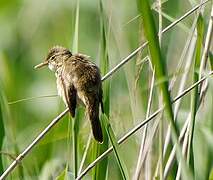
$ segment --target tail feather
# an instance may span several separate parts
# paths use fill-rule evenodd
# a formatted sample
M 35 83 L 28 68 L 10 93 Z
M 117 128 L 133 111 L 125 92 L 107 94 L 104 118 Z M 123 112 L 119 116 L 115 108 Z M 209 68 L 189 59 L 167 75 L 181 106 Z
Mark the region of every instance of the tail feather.
M 97 98 L 96 100 L 93 96 L 91 99 L 90 97 L 89 104 L 87 106 L 88 116 L 89 114 L 89 119 L 91 123 L 93 135 L 95 139 L 96 140 L 100 143 L 103 143 L 103 135 L 101 125 L 99 118 L 99 102 Z
M 101 126 L 99 119 L 98 117 L 98 119 L 91 121 L 91 123 L 93 135 L 95 139 L 96 140 L 100 143 L 103 143 L 103 136 Z

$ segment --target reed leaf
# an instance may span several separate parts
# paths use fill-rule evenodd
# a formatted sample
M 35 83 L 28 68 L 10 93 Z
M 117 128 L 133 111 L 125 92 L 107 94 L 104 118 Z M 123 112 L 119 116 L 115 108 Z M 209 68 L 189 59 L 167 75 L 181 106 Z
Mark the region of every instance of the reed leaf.
M 107 40 L 108 40 L 107 36 L 104 10 L 103 8 L 103 4 L 102 0 L 99 0 L 100 18 L 100 66 L 101 74 L 106 74 L 109 70 L 109 60 L 107 46 Z M 92 178 L 93 180 L 106 179 L 107 173 L 108 162 L 108 158 L 106 158 L 97 165 L 92 172 Z M 103 123 L 101 118 L 101 121 L 102 129 L 104 140 L 105 141 L 101 145 L 95 142 L 93 144 L 93 159 L 95 159 L 108 149 L 109 144 L 108 141 L 107 134 L 104 128 L 103 127 Z M 103 99 L 104 111 L 107 117 L 109 117 L 110 109 L 110 81 L 105 81 L 103 85 Z
M 75 179 L 77 176 L 78 170 L 78 166 L 79 158 L 78 160 L 79 138 L 78 136 L 79 132 L 79 120 L 80 122 L 79 116 L 76 116 L 74 119 L 70 118 L 70 119 L 72 122 L 72 133 L 73 151 L 73 170 Z M 75 11 L 76 11 L 75 17 L 74 34 L 73 41 L 73 45 L 72 49 L 73 53 L 78 53 L 78 49 L 79 29 L 79 1 L 81 0 L 77 0 L 76 3 L 76 7 Z M 77 108 L 77 113 L 79 110 L 79 108 Z
M 211 69 L 212 72 L 213 70 L 213 53 L 211 52 L 209 52 L 209 58 Z
M 2 86 L 0 83 L 0 130 L 1 128 L 0 133 L 0 150 L 2 150 L 2 147 L 5 134 L 4 126 L 4 122 L 6 119 L 5 120 L 6 116 L 5 117 L 6 110 L 5 112 L 6 106 L 6 102 Z M 2 174 L 4 169 L 3 170 L 3 165 L 2 158 L 3 154 L 1 152 L 0 155 L 0 174 Z
M 125 164 L 119 151 L 119 149 L 117 141 L 115 135 L 109 122 L 109 120 L 105 114 L 103 114 L 101 118 L 104 126 L 106 130 L 108 136 L 112 145 L 115 156 L 121 173 L 124 180 L 129 180 L 129 177 L 127 168 Z
M 191 167 L 191 168 L 194 173 L 194 163 L 193 144 L 193 139 L 195 123 L 196 111 L 197 113 L 199 98 L 198 87 L 195 87 L 191 95 L 191 111 L 190 109 L 191 115 L 191 120 L 190 120 L 188 145 L 187 154 L 187 158 L 188 162 Z M 197 71 L 198 70 L 200 66 L 201 54 L 203 38 L 204 28 L 204 24 L 203 19 L 201 13 L 198 18 L 197 25 L 197 38 L 195 54 L 194 70 L 193 79 L 193 83 L 199 80 L 199 75 Z
M 157 80 L 166 78 L 167 77 L 166 66 L 166 62 L 164 56 L 162 55 L 160 47 L 156 29 L 153 16 L 150 7 L 148 0 L 138 0 L 138 8 L 142 15 L 142 22 L 144 30 L 145 35 L 149 43 L 149 49 L 152 63 L 156 70 L 156 78 Z M 165 108 L 166 113 L 168 117 L 167 118 L 169 121 L 171 125 L 172 135 L 172 139 L 174 144 L 177 143 L 176 150 L 176 154 L 178 161 L 180 161 L 184 164 L 182 169 L 184 178 L 188 179 L 192 179 L 192 175 L 190 172 L 183 159 L 180 146 L 178 142 L 178 138 L 179 134 L 177 125 L 175 124 L 172 106 L 171 100 L 170 93 L 168 89 L 168 81 L 165 81 L 159 84 L 159 92 L 162 93 L 163 101 L 166 107 Z

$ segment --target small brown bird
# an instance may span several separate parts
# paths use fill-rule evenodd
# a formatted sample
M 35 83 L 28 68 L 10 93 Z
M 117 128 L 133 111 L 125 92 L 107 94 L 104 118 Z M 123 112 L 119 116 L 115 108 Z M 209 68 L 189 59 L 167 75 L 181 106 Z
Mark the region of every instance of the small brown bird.
M 88 56 L 81 54 L 73 54 L 67 49 L 63 47 L 57 46 L 50 49 L 47 57 L 43 63 L 41 63 L 34 67 L 36 69 L 46 66 L 55 73 L 58 93 L 62 98 L 64 102 L 69 109 L 71 116 L 74 117 L 75 113 L 76 105 L 81 102 L 85 105 L 88 116 L 91 123 L 93 135 L 96 140 L 100 143 L 104 142 L 103 141 L 103 136 L 101 126 L 99 119 L 99 106 L 101 103 L 101 108 L 103 113 L 102 91 L 102 87 L 100 71 L 98 67 L 95 64 L 88 60 Z

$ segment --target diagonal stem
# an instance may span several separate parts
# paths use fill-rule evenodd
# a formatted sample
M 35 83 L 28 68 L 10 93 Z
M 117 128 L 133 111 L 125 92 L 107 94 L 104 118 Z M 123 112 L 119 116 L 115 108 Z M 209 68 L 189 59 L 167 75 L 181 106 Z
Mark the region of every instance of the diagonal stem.
M 60 114 L 45 128 L 33 141 L 28 147 L 27 145 L 27 148 L 20 154 L 18 156 L 13 162 L 6 170 L 2 175 L 1 174 L 0 180 L 4 180 L 9 174 L 22 160 L 32 149 L 49 131 L 54 125 L 56 125 L 59 120 L 64 117 L 69 110 L 68 108 L 66 109 Z

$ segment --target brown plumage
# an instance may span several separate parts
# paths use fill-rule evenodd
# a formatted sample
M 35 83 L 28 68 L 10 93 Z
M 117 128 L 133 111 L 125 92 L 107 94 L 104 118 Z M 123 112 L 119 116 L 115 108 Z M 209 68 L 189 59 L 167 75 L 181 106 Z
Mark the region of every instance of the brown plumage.
M 101 126 L 99 119 L 99 106 L 101 103 L 101 108 L 103 113 L 102 92 L 101 75 L 98 67 L 88 59 L 88 56 L 80 54 L 73 55 L 69 50 L 63 47 L 57 46 L 52 48 L 49 52 L 45 62 L 44 62 L 34 67 L 39 68 L 43 66 L 48 65 L 49 69 L 55 72 L 57 85 L 58 94 L 60 95 L 65 103 L 69 108 L 70 113 L 72 117 L 75 117 L 75 111 L 77 104 L 82 103 L 85 105 L 88 116 L 91 123 L 93 135 L 96 140 L 101 143 L 103 142 L 103 136 Z

